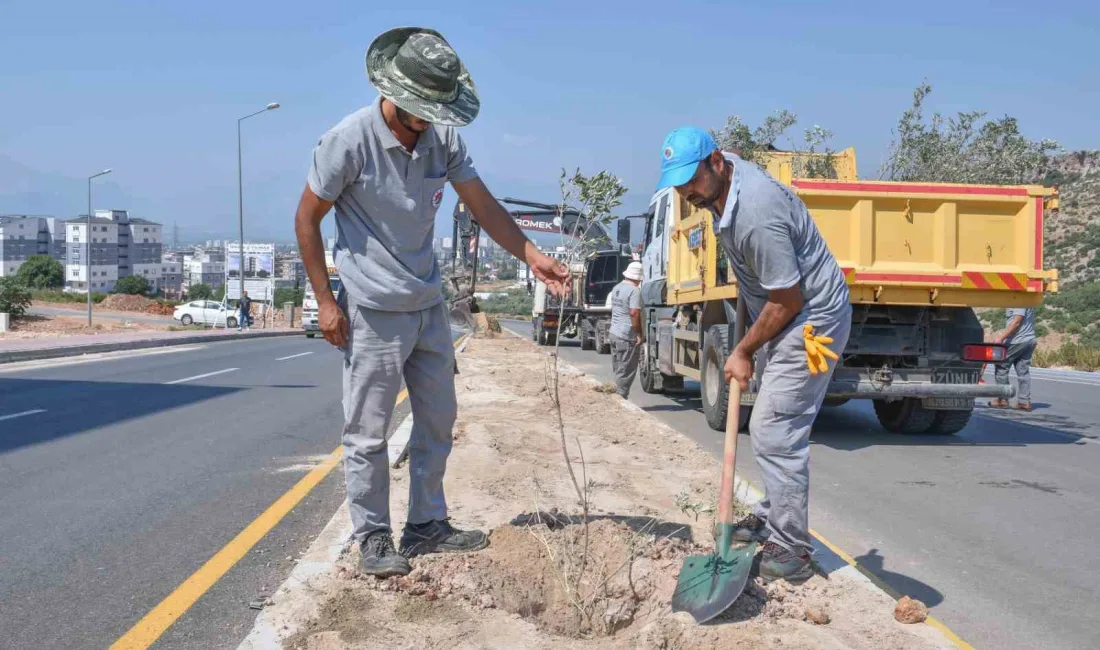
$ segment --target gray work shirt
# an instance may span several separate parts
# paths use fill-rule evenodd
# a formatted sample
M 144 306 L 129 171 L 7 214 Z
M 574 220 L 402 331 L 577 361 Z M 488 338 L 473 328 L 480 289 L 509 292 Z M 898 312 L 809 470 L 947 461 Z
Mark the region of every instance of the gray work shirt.
M 755 323 L 768 299 L 769 291 L 799 286 L 804 302 L 802 310 L 786 329 L 809 322 L 816 325 L 850 317 L 849 293 L 842 271 L 823 239 L 805 205 L 794 193 L 757 166 L 726 152 L 725 157 L 735 168 L 724 211 L 716 228 L 737 280 L 739 295 L 745 298 L 750 317 Z
M 354 304 L 377 310 L 401 312 L 417 311 L 437 305 L 442 299 L 440 275 L 433 251 L 434 221 L 447 182 L 458 183 L 478 177 L 461 138 L 454 128 L 435 125 L 420 135 L 414 150 L 410 153 L 391 132 L 383 119 L 380 99 L 348 116 L 322 136 L 315 149 L 307 181 L 312 192 L 323 200 L 334 202 L 338 235 L 334 258 L 342 283 Z
M 624 280 L 614 287 L 610 294 L 610 299 L 612 307 L 609 332 L 611 336 L 631 341 L 635 340 L 638 332 L 634 329 L 631 314 L 631 309 L 641 309 L 641 295 L 640 288 L 629 282 Z
M 1006 310 L 1006 317 L 1005 328 L 1009 326 L 1014 318 L 1018 317 L 1022 318 L 1021 324 L 1010 338 L 1005 341 L 1006 344 L 1013 344 L 1030 342 L 1036 339 L 1035 326 L 1035 318 L 1034 309 L 1028 308 L 1010 308 Z

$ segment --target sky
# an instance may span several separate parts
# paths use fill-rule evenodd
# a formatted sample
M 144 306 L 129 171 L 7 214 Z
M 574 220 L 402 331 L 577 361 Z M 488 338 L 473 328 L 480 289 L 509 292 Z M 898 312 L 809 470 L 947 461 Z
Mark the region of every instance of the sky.
M 0 0 L 0 213 L 57 213 L 67 217 L 85 211 L 87 176 L 109 166 L 114 172 L 95 181 L 95 208 L 119 208 L 178 229 L 184 241 L 236 234 L 236 119 L 275 101 L 283 106 L 243 123 L 243 171 L 246 238 L 291 241 L 293 216 L 315 142 L 324 131 L 376 96 L 364 74 L 364 51 L 374 36 L 396 25 L 430 26 L 444 34 L 471 72 L 483 104 L 478 120 L 461 131 L 478 170 L 494 194 L 554 203 L 561 168 L 614 172 L 629 187 L 622 214 L 644 211 L 658 176 L 661 141 L 677 126 L 719 127 L 734 113 L 753 126 L 776 109 L 789 109 L 801 118 L 795 131 L 817 124 L 834 131 L 834 148 L 856 147 L 861 177 L 874 178 L 890 142 L 892 128 L 922 79 L 934 85 L 928 106 L 947 114 L 975 109 L 1016 116 L 1028 137 L 1056 139 L 1069 150 L 1100 148 L 1100 71 L 1095 45 L 1100 33 L 1100 5 L 1072 0 L 1053 6 L 1007 1 L 843 2 L 555 2 L 551 3 L 469 2 L 219 1 L 162 2 L 101 0 L 97 2 Z M 447 189 L 436 233 L 447 236 L 455 195 Z

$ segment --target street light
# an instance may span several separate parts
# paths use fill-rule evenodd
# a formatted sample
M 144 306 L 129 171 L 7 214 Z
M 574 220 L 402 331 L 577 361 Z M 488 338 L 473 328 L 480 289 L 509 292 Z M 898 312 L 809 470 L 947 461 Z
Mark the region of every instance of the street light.
M 237 129 L 238 141 L 238 205 L 239 227 L 239 260 L 238 264 L 239 284 L 239 301 L 244 299 L 244 245 L 243 222 L 243 192 L 242 169 L 241 136 L 241 124 L 244 120 L 262 113 L 279 108 L 281 104 L 273 102 L 268 104 L 265 108 L 238 119 Z M 247 323 L 238 323 L 242 327 Z
M 91 268 L 91 250 L 92 214 L 92 180 L 98 177 L 111 173 L 113 169 L 107 169 L 88 177 L 88 203 L 86 221 L 87 226 L 85 235 L 86 241 L 86 267 L 87 301 L 87 317 L 88 327 L 92 328 L 92 313 Z

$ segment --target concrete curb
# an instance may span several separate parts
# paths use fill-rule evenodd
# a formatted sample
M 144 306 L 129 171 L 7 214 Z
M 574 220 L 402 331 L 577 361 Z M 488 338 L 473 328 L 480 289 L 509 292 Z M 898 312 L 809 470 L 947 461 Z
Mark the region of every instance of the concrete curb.
M 280 330 L 243 335 L 236 333 L 185 336 L 160 339 L 150 339 L 71 346 L 63 346 L 33 350 L 0 351 L 0 364 L 68 357 L 119 351 L 134 350 L 234 340 L 243 340 L 302 335 L 301 330 Z

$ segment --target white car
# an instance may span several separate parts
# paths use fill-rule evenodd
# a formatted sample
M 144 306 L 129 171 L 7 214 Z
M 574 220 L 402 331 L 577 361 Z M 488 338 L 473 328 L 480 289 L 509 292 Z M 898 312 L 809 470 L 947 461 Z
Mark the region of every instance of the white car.
M 227 308 L 223 303 L 212 301 L 200 300 L 177 306 L 172 317 L 183 325 L 202 324 L 235 328 L 238 324 L 238 318 L 236 310 L 231 307 Z

